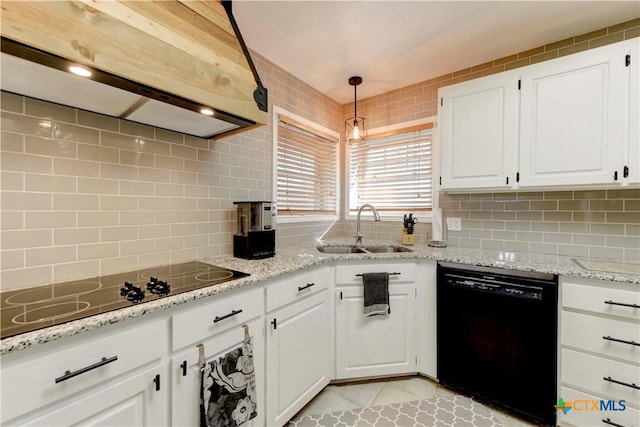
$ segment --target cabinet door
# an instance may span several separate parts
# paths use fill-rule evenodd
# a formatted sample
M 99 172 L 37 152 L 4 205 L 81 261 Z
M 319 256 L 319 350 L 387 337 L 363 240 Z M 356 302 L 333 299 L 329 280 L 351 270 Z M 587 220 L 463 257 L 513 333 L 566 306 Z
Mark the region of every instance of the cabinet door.
M 201 373 L 199 362 L 199 351 L 195 344 L 191 349 L 184 351 L 172 358 L 171 365 L 172 388 L 171 392 L 171 426 L 199 426 L 200 405 Z M 258 401 L 257 417 L 247 422 L 242 426 L 264 426 L 264 344 L 262 318 L 247 323 L 252 340 L 253 354 L 253 359 L 256 375 L 256 390 Z M 222 357 L 230 351 L 242 345 L 244 338 L 244 329 L 238 326 L 200 342 L 204 345 L 206 362 Z
M 625 164 L 628 168 L 628 184 L 635 184 L 640 183 L 640 44 L 636 38 L 634 43 L 632 43 L 627 54 L 629 55 L 629 87 L 630 85 L 629 96 L 628 131 L 629 147 Z
M 433 378 L 437 378 L 437 318 L 436 314 L 437 307 L 436 303 L 437 275 L 437 262 L 430 260 L 426 260 L 420 262 L 417 266 L 417 276 L 420 282 L 416 281 L 417 297 L 417 338 L 418 360 L 418 372 Z
M 338 379 L 400 374 L 416 372 L 416 346 L 415 287 L 411 285 L 394 285 L 389 287 L 390 295 L 390 315 L 366 317 L 363 313 L 364 300 L 362 287 L 337 288 L 336 317 L 336 363 Z
M 328 293 L 324 291 L 318 294 L 284 307 L 267 317 L 267 387 L 268 391 L 267 402 L 267 426 L 282 426 L 328 384 L 331 377 L 330 366 L 331 353 Z
M 490 76 L 442 88 L 439 92 L 441 104 L 439 108 L 438 131 L 441 147 L 441 190 L 488 188 L 510 188 L 515 182 L 518 136 L 518 76 L 510 72 Z
M 520 155 L 520 187 L 608 184 L 620 184 L 623 180 L 623 169 L 628 135 L 626 117 L 628 113 L 629 68 L 624 61 L 629 48 L 628 43 L 622 42 L 522 68 Z
M 165 365 L 159 367 L 148 369 L 140 373 L 130 375 L 111 385 L 95 391 L 89 389 L 79 397 L 68 398 L 66 403 L 57 406 L 52 410 L 42 411 L 43 415 L 31 419 L 27 421 L 20 421 L 15 424 L 10 423 L 6 425 L 37 426 L 65 426 L 74 425 L 111 427 L 120 426 L 166 426 L 168 422 L 167 398 L 169 384 L 167 380 Z M 159 390 L 156 389 L 156 381 L 159 381 Z

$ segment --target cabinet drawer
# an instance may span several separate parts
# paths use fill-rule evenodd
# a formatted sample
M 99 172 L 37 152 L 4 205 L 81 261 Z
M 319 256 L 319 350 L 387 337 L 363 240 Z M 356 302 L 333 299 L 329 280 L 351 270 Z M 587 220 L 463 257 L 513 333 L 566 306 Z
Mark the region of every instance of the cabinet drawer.
M 637 363 L 640 359 L 640 325 L 634 322 L 606 318 L 565 311 L 563 311 L 561 323 L 562 331 L 562 344 L 605 355 Z M 634 342 L 639 345 L 635 345 L 629 342 Z
M 640 368 L 636 365 L 619 362 L 566 349 L 562 349 L 561 373 L 563 385 L 567 385 L 591 391 L 595 394 L 604 396 L 608 398 L 618 400 L 622 399 L 631 402 L 640 402 L 640 390 L 631 387 L 632 384 L 640 385 Z M 629 385 L 620 384 L 602 379 L 606 377 Z
M 212 301 L 192 308 L 188 308 L 181 312 L 172 316 L 172 347 L 174 351 L 196 343 L 235 326 L 241 325 L 262 314 L 264 303 L 264 294 L 262 288 L 248 290 L 243 289 L 221 296 L 214 296 Z
M 563 281 L 562 288 L 562 302 L 564 307 L 590 311 L 599 313 L 640 320 L 640 289 L 636 290 L 632 289 L 621 289 L 596 285 L 592 286 L 584 284 L 573 283 L 569 281 Z
M 614 407 L 609 406 L 606 410 L 595 410 L 584 401 L 591 401 L 608 400 L 585 393 L 574 390 L 566 387 L 562 387 L 560 396 L 566 401 L 578 406 L 569 410 L 566 415 L 559 411 L 559 425 L 589 426 L 594 426 L 609 427 L 613 425 L 602 421 L 608 419 L 609 422 L 618 425 L 628 427 L 637 426 L 640 419 L 640 411 L 627 405 L 631 402 L 626 402 L 624 411 L 619 403 L 616 399 L 615 404 L 616 411 L 610 409 Z
M 266 290 L 266 301 L 267 311 L 271 311 L 285 305 L 295 301 L 317 293 L 328 288 L 330 279 L 329 275 L 331 269 L 328 267 L 322 267 L 296 274 L 278 281 L 268 286 Z
M 24 350 L 25 361 L 8 366 L 4 364 L 2 371 L 2 422 L 6 421 L 75 393 L 87 390 L 89 387 L 104 383 L 125 372 L 130 371 L 159 358 L 166 352 L 167 334 L 164 322 L 160 321 L 109 335 L 102 333 L 101 337 L 91 338 L 92 334 L 88 332 L 86 340 L 78 344 L 77 340 L 73 340 L 67 345 L 62 345 L 59 350 L 37 357 L 29 357 L 30 350 Z M 46 351 L 47 344 L 62 344 L 60 343 L 48 343 L 32 350 Z M 77 376 L 67 375 L 77 373 Z
M 397 273 L 401 273 L 389 277 L 389 284 L 400 283 L 414 283 L 415 279 L 415 263 L 394 263 L 375 262 L 371 263 L 364 263 L 340 265 L 336 267 L 336 285 L 351 285 L 362 284 L 362 278 L 356 275 L 364 273 L 382 272 Z

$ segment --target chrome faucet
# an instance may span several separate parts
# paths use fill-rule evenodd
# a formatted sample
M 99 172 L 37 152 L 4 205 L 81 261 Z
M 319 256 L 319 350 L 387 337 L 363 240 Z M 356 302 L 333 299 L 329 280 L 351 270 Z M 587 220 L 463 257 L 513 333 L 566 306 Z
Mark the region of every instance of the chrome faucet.
M 362 211 L 365 207 L 369 207 L 372 211 L 374 216 L 374 221 L 380 221 L 380 217 L 378 212 L 375 207 L 370 204 L 363 204 L 359 209 L 357 214 L 356 231 L 356 235 L 354 236 L 356 239 L 356 245 L 361 245 L 363 236 L 361 230 L 361 215 Z

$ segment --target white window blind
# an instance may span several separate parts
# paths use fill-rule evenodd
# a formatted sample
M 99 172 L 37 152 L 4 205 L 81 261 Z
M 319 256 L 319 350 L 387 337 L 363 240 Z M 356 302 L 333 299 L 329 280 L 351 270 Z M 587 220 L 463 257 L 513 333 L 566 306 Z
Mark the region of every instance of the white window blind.
M 338 147 L 337 140 L 319 134 L 298 124 L 288 122 L 285 117 L 280 116 L 277 131 L 277 203 L 278 215 L 336 215 L 337 203 L 337 163 Z
M 432 129 L 422 129 L 376 138 L 367 139 L 363 143 L 349 145 L 350 157 L 350 179 L 349 212 L 354 215 L 362 204 L 369 203 L 381 211 L 430 211 L 432 207 Z

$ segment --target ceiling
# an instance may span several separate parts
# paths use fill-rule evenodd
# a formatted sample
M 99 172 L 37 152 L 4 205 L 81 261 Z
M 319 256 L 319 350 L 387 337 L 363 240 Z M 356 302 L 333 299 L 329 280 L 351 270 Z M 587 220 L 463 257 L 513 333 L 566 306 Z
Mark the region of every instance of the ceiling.
M 640 4 L 637 0 L 623 1 L 377 1 L 266 1 L 237 0 L 233 4 L 233 13 L 248 47 L 326 95 L 343 104 L 353 101 L 353 88 L 348 83 L 349 76 L 360 75 L 364 81 L 358 88 L 358 100 L 475 65 L 640 17 Z

